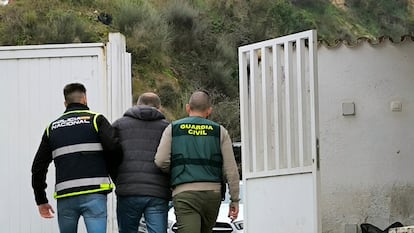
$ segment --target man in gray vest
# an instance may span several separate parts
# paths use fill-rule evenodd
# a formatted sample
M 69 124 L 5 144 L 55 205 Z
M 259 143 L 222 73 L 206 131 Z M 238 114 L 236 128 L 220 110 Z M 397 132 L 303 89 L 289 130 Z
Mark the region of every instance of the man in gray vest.
M 32 165 L 32 186 L 40 215 L 45 218 L 54 218 L 54 210 L 48 202 L 45 190 L 47 186 L 46 177 L 49 165 L 53 160 L 56 170 L 56 183 L 54 196 L 57 200 L 58 225 L 61 233 L 77 233 L 79 217 L 83 217 L 88 233 L 105 233 L 107 224 L 107 198 L 106 194 L 112 191 L 113 186 L 109 177 L 108 163 L 121 162 L 114 156 L 121 156 L 120 149 L 114 130 L 108 121 L 103 115 L 90 111 L 87 106 L 86 89 L 81 83 L 71 83 L 64 87 L 64 93 L 66 110 L 61 117 L 54 121 L 46 128 Z
M 205 91 L 197 91 L 192 94 L 189 102 L 186 106 L 186 110 L 189 116 L 171 123 L 164 131 L 155 158 L 155 162 L 165 173 L 170 173 L 174 208 L 178 227 L 178 233 L 211 233 L 216 221 L 222 197 L 221 190 L 222 180 L 228 181 L 231 202 L 228 216 L 233 220 L 238 217 L 239 205 L 239 175 L 232 147 L 232 143 L 227 130 L 222 126 L 207 119 L 212 111 L 210 97 Z
M 124 155 L 124 159 L 118 169 L 118 174 L 115 179 L 117 199 L 117 216 L 119 233 L 137 233 L 141 216 L 144 215 L 148 233 L 165 233 L 167 229 L 168 203 L 171 198 L 171 193 L 169 185 L 169 176 L 161 171 L 154 163 L 154 157 L 163 131 L 168 124 L 163 114 L 160 112 L 161 104 L 160 98 L 154 93 L 150 92 L 141 95 L 137 101 L 137 105 L 127 110 L 123 117 L 114 122 L 113 125 L 118 132 Z

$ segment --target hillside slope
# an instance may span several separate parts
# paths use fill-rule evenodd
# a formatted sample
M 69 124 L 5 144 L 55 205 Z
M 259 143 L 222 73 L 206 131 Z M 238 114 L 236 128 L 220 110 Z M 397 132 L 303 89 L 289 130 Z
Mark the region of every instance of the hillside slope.
M 134 98 L 144 91 L 154 91 L 160 94 L 168 119 L 173 120 L 184 115 L 183 106 L 192 90 L 201 88 L 209 91 L 214 100 L 216 110 L 213 118 L 227 127 L 235 140 L 239 140 L 239 128 L 237 50 L 239 46 L 301 31 L 312 29 L 318 30 L 318 38 L 329 44 L 341 40 L 351 42 L 363 37 L 375 40 L 382 36 L 389 36 L 397 40 L 404 35 L 414 36 L 414 0 L 347 0 L 335 1 L 336 5 L 327 0 L 229 0 L 225 1 L 217 0 L 121 0 L 117 1 L 103 0 L 14 0 L 10 5 L 0 7 L 0 45 L 19 45 L 57 43 L 106 42 L 108 32 L 118 31 L 126 35 L 128 51 L 132 53 L 132 61 Z

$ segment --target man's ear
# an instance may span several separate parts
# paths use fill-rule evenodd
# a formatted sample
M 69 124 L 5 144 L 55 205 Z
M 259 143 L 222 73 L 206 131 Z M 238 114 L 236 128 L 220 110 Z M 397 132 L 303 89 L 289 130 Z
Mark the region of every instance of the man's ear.
M 207 111 L 206 119 L 207 117 L 208 119 L 211 114 L 212 112 L 212 107 L 209 107 Z
M 66 101 L 64 101 L 64 106 L 67 107 L 67 105 L 68 105 Z
M 186 111 L 189 115 L 191 110 L 190 108 L 190 105 L 188 104 L 186 104 Z
M 84 95 L 81 101 L 82 104 L 87 105 L 87 99 L 86 95 Z

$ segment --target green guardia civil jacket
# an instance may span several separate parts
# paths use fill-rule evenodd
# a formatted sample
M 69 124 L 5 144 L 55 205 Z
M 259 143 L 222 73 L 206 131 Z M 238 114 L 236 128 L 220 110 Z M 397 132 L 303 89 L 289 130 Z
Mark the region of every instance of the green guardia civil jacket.
M 172 188 L 180 184 L 196 182 L 221 182 L 223 173 L 222 168 L 223 160 L 221 152 L 220 133 L 220 125 L 207 119 L 199 117 L 189 117 L 178 120 L 172 123 L 172 137 L 171 160 L 171 180 Z

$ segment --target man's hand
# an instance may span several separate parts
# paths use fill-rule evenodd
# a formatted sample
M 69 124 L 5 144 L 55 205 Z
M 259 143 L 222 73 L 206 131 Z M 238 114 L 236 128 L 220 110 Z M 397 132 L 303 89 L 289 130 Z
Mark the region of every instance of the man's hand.
M 45 218 L 52 218 L 54 217 L 54 213 L 55 213 L 51 205 L 47 203 L 43 204 L 38 205 L 39 212 L 42 217 Z
M 230 218 L 232 222 L 237 219 L 239 211 L 239 203 L 237 202 L 231 202 L 229 208 L 229 212 L 228 217 Z

